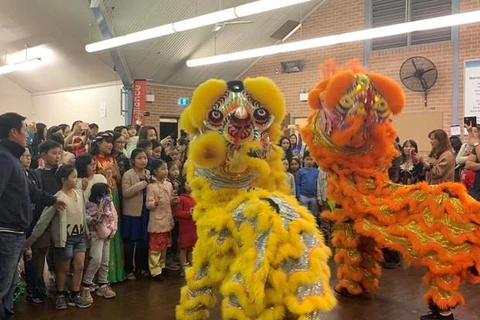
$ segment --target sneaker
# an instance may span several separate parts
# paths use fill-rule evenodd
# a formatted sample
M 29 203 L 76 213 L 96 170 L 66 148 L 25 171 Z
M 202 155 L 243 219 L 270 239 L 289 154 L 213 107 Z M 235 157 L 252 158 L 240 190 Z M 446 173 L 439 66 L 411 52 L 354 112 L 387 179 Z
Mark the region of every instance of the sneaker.
M 92 302 L 93 304 L 93 299 L 91 295 L 91 287 L 82 287 L 81 293 L 80 293 L 82 297 L 85 301 L 86 302 L 91 304 Z
M 420 320 L 454 320 L 453 312 L 448 315 L 446 316 L 441 315 L 438 311 L 430 311 L 428 314 L 420 317 Z
M 114 298 L 117 295 L 109 285 L 103 285 L 99 287 L 100 288 L 96 291 L 96 295 L 100 297 L 102 297 L 108 299 Z
M 95 292 L 99 287 L 99 285 L 94 283 L 90 286 L 90 292 Z
M 56 299 L 55 308 L 58 310 L 62 310 L 67 309 L 67 297 L 63 294 L 59 294 Z
M 26 298 L 27 300 L 28 301 L 36 304 L 40 304 L 44 303 L 45 300 L 33 294 L 28 294 Z
M 91 305 L 91 303 L 89 303 L 79 294 L 73 298 L 69 297 L 68 301 L 68 305 L 71 306 L 75 306 L 81 308 L 89 308 Z
M 127 275 L 127 279 L 131 281 L 135 281 L 136 279 L 135 275 L 134 273 L 130 273 Z
M 179 263 L 178 265 L 172 258 L 172 260 L 168 260 L 166 264 L 165 269 L 172 271 L 179 271 L 180 269 Z

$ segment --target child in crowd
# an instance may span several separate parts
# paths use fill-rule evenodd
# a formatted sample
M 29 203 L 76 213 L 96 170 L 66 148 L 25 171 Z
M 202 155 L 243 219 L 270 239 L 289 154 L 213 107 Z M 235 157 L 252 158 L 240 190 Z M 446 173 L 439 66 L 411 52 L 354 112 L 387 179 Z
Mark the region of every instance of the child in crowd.
M 174 225 L 172 213 L 173 189 L 172 184 L 167 179 L 168 172 L 166 163 L 161 160 L 154 160 L 152 167 L 152 173 L 155 178 L 147 188 L 147 201 L 146 205 L 150 212 L 150 217 L 148 225 L 149 239 L 149 267 L 151 276 L 156 280 L 160 281 L 164 280 L 162 272 L 166 265 L 166 256 L 167 248 L 172 245 L 171 231 Z
M 128 280 L 136 280 L 135 270 L 143 276 L 148 276 L 148 231 L 149 213 L 146 204 L 146 189 L 150 178 L 150 174 L 146 168 L 148 159 L 145 150 L 141 149 L 133 149 L 131 156 L 131 160 L 132 168 L 125 173 L 122 179 L 122 185 L 123 205 L 121 231 L 122 237 L 124 241 L 125 269 Z
M 147 156 L 147 160 L 148 159 L 146 168 L 150 173 L 151 175 L 152 170 L 153 158 L 152 145 L 153 147 L 152 141 L 143 139 L 141 140 L 139 140 L 137 144 L 137 148 L 142 149 L 144 150 Z
M 76 158 L 75 165 L 78 174 L 77 189 L 82 190 L 84 194 L 84 198 L 87 203 L 90 196 L 91 189 L 94 184 L 99 183 L 107 183 L 107 180 L 104 175 L 100 174 L 95 174 L 96 164 L 94 159 L 91 154 L 86 153 Z
M 297 196 L 301 204 L 308 208 L 313 215 L 317 218 L 319 217 L 319 207 L 317 199 L 317 181 L 319 173 L 318 169 L 314 167 L 314 162 L 311 156 L 307 153 L 304 157 L 304 161 L 305 167 L 299 170 L 296 179 L 296 186 Z
M 53 241 L 55 248 L 54 254 L 55 260 L 57 297 L 55 306 L 57 310 L 62 310 L 67 308 L 67 304 L 71 306 L 76 306 L 80 308 L 88 308 L 91 304 L 86 301 L 80 294 L 80 286 L 83 274 L 86 246 L 86 239 L 88 230 L 86 226 L 85 202 L 81 194 L 76 190 L 77 180 L 77 172 L 73 165 L 64 165 L 58 171 L 56 176 L 63 188 L 55 195 L 66 203 L 66 209 L 57 211 L 54 207 L 46 207 L 34 228 L 31 235 L 26 242 L 26 247 L 30 248 L 33 242 L 39 238 L 45 231 L 50 226 Z M 73 276 L 70 294 L 65 290 L 67 275 L 70 269 L 73 258 Z
M 185 179 L 180 186 L 179 194 L 180 193 L 179 203 L 176 207 L 176 216 L 178 220 L 179 232 L 179 238 L 180 256 L 179 254 L 183 277 L 185 274 L 185 267 L 191 265 L 193 248 L 197 240 L 196 227 L 192 217 L 195 201 L 191 196 L 191 187 Z
M 137 135 L 137 131 L 134 125 L 128 125 L 127 128 L 129 136 L 129 139 L 127 140 L 126 147 L 126 154 L 129 159 L 131 155 L 131 153 L 135 148 L 137 148 L 137 144 L 139 140 L 139 139 Z
M 111 190 L 112 196 L 112 200 L 118 213 L 120 209 L 120 200 L 118 186 L 121 181 L 121 175 L 115 159 L 112 155 L 113 143 L 113 133 L 110 131 L 105 131 L 98 134 L 93 141 L 91 153 L 94 157 L 96 165 L 95 173 L 104 175 Z M 122 248 L 120 234 L 116 233 L 110 244 L 110 255 L 109 278 L 109 283 L 115 283 L 124 281 L 126 278 L 125 271 L 123 267 Z
M 99 287 L 96 293 L 97 296 L 109 299 L 117 295 L 109 285 L 108 279 L 110 248 L 110 241 L 114 236 L 117 229 L 117 223 L 118 219 L 116 210 L 112 200 L 109 186 L 105 183 L 97 183 L 92 186 L 89 198 L 86 204 L 87 220 L 90 233 L 89 242 L 89 260 L 83 280 L 83 284 L 82 295 L 88 303 L 93 303 L 93 299 L 91 295 L 91 290 L 93 283 L 93 279 L 97 274 Z
M 282 160 L 284 167 L 287 174 L 287 182 L 289 185 L 291 189 L 291 193 L 292 195 L 296 195 L 295 177 L 293 175 L 289 170 L 289 162 L 286 158 Z
M 152 158 L 156 160 L 160 160 L 162 155 L 162 149 L 163 151 L 161 144 L 158 140 L 153 140 L 151 141 L 152 145 Z
M 178 271 L 181 269 L 180 262 L 178 255 L 179 250 L 178 249 L 178 228 L 177 217 L 174 217 L 175 221 L 174 229 L 173 227 L 172 232 L 172 245 L 169 249 L 167 255 L 167 264 L 166 268 L 171 271 Z M 179 179 L 180 173 L 177 163 L 174 161 L 169 161 L 168 164 L 168 181 L 172 184 L 173 190 L 174 201 L 173 205 L 176 205 L 178 202 L 178 197 L 179 193 L 180 183 Z
M 297 174 L 298 172 L 301 167 L 301 162 L 299 158 L 294 156 L 290 161 L 289 170 L 290 168 L 289 172 L 295 177 L 296 180 Z
M 62 185 L 60 181 L 55 177 L 61 163 L 62 155 L 63 152 L 62 145 L 50 139 L 48 139 L 38 147 L 43 166 L 34 170 L 35 174 L 40 178 L 41 185 L 39 187 L 50 194 L 54 195 L 61 190 Z M 46 298 L 47 291 L 43 281 L 45 258 L 47 257 L 48 267 L 51 278 L 55 279 L 55 271 L 53 255 L 52 251 L 48 250 L 51 243 L 51 236 L 50 229 L 48 229 L 40 235 L 36 242 L 36 259 L 35 263 L 36 269 L 36 274 L 39 285 L 39 296 L 30 301 L 37 303 L 43 302 Z M 43 206 L 36 206 L 33 218 L 33 224 L 36 224 L 45 207 Z M 47 250 L 49 254 L 47 255 Z

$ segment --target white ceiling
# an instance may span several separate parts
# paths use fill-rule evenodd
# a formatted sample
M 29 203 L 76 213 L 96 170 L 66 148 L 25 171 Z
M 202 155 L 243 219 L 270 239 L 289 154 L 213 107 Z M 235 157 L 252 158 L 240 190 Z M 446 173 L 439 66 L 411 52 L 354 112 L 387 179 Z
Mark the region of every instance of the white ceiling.
M 8 74 L 8 78 L 32 93 L 42 92 L 115 80 L 120 79 L 113 71 L 113 62 L 108 51 L 90 54 L 85 52 L 84 46 L 89 43 L 101 40 L 102 37 L 87 0 L 0 0 L 0 51 L 20 52 L 26 44 L 30 47 L 43 46 L 52 51 L 51 61 L 33 70 L 17 72 Z M 185 63 L 187 59 L 225 53 L 275 44 L 276 40 L 269 37 L 287 20 L 300 20 L 324 1 L 320 0 L 311 0 L 310 2 L 241 19 L 255 21 L 251 24 L 239 25 L 228 25 L 215 34 L 210 26 L 124 46 L 119 49 L 133 78 L 140 79 L 149 79 L 163 84 L 193 87 L 209 78 L 233 79 L 241 75 L 255 61 L 254 59 L 196 68 L 188 68 Z M 109 21 L 113 33 L 117 36 L 161 25 L 253 1 L 251 0 L 103 0 L 102 10 Z M 0 64 L 5 63 L 0 56 Z

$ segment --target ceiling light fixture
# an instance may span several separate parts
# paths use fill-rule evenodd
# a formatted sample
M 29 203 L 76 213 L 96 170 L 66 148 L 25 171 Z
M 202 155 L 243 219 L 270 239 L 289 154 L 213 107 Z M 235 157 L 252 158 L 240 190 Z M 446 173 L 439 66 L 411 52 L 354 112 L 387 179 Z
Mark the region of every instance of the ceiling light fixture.
M 390 36 L 413 32 L 467 24 L 480 22 L 480 10 L 476 11 L 445 16 L 380 27 L 356 31 L 335 35 L 327 36 L 306 40 L 248 50 L 202 58 L 188 60 L 186 63 L 188 67 L 195 67 L 260 57 L 264 56 L 297 51 L 340 44 Z
M 35 59 L 31 59 L 16 63 L 2 66 L 0 66 L 0 75 L 17 71 L 30 69 L 38 65 L 42 62 L 42 58 L 33 58 Z
M 108 49 L 146 40 L 160 37 L 166 35 L 211 25 L 235 19 L 273 10 L 311 1 L 312 0 L 260 0 L 231 8 L 222 10 L 188 19 L 133 33 L 89 44 L 85 46 L 85 50 L 90 53 Z

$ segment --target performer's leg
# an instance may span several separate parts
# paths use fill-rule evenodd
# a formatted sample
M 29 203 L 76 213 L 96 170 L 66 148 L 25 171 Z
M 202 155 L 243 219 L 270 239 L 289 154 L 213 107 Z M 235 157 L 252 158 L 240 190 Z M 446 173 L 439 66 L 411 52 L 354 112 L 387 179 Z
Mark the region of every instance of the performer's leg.
M 359 248 L 360 242 L 360 235 L 356 234 L 351 223 L 335 223 L 332 242 L 335 248 L 335 253 L 334 260 L 337 265 L 337 275 L 339 282 L 335 288 L 336 292 L 346 296 L 351 295 L 360 295 L 363 291 L 361 283 L 364 276 L 363 269 L 361 266 L 362 258 Z
M 459 305 L 463 305 L 465 301 L 463 295 L 460 293 L 459 288 L 462 278 L 460 274 L 438 274 L 428 271 L 424 278 L 424 283 L 429 287 L 424 297 L 429 303 L 431 312 L 427 315 L 421 317 L 422 320 L 437 319 L 442 319 L 449 320 L 454 318 L 450 310 Z
M 360 237 L 360 243 L 359 250 L 362 256 L 362 260 L 361 267 L 363 271 L 364 276 L 361 282 L 362 287 L 366 290 L 371 291 L 378 290 L 379 286 L 379 280 L 382 271 L 380 263 L 382 260 L 382 253 L 373 238 L 367 237 Z

